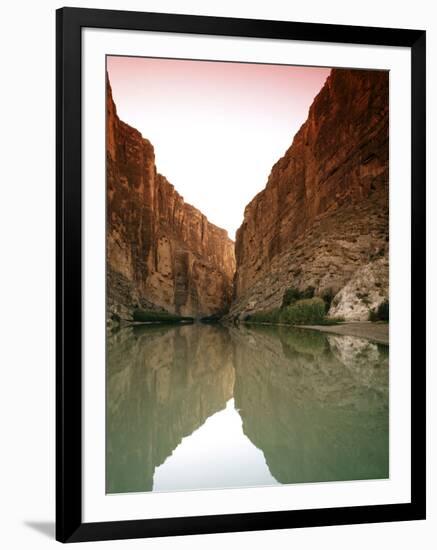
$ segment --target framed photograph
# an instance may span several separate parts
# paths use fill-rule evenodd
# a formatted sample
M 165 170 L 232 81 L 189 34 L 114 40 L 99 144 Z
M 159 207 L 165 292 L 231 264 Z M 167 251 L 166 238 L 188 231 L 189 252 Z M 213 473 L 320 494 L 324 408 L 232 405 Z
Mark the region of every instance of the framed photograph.
M 57 540 L 67 542 L 425 519 L 425 31 L 71 8 L 57 10 Z

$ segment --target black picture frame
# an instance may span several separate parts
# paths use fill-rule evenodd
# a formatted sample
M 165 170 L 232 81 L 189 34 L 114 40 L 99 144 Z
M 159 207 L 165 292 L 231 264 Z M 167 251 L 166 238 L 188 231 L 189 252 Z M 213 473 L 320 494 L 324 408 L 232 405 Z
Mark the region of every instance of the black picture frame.
M 422 30 L 381 28 L 168 14 L 72 8 L 61 8 L 56 12 L 56 113 L 57 245 L 56 376 L 56 539 L 62 542 L 69 542 L 212 533 L 424 519 L 426 512 L 426 473 L 425 430 L 426 422 L 425 381 L 425 72 L 426 33 Z M 81 116 L 81 30 L 85 27 L 275 39 L 406 47 L 411 49 L 411 106 L 412 258 L 411 273 L 412 277 L 411 390 L 412 407 L 411 460 L 411 499 L 409 503 L 253 513 L 89 523 L 82 523 L 82 372 L 82 309 Z

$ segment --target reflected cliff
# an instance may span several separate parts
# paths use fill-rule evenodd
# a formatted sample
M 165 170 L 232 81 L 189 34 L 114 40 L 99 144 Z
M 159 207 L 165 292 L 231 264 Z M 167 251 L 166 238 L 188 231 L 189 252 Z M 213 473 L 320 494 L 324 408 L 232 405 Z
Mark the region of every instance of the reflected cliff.
M 230 327 L 196 324 L 188 326 L 127 328 L 108 336 L 107 395 L 107 493 L 266 485 L 300 482 L 388 478 L 388 348 L 357 338 L 327 335 L 282 327 Z
M 234 383 L 234 370 L 232 364 L 232 352 L 227 331 L 207 326 L 203 327 L 191 326 L 164 328 L 141 327 L 123 330 L 110 337 L 108 343 L 107 399 L 107 492 L 151 491 L 153 487 L 153 475 L 156 467 L 163 463 L 184 438 L 191 434 L 213 414 L 224 408 L 231 397 Z
M 359 338 L 325 336 L 316 332 L 292 330 L 284 327 L 271 328 L 234 331 L 233 338 L 240 344 L 235 346 L 235 364 L 236 378 L 234 392 L 235 404 L 242 416 L 244 433 L 263 452 L 272 475 L 281 483 L 309 482 L 385 478 L 388 474 L 388 350 Z

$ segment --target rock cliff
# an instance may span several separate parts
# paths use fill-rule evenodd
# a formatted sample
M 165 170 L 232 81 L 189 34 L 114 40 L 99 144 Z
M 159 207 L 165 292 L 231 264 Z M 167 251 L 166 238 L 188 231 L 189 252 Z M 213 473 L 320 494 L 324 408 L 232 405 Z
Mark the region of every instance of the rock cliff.
M 113 99 L 110 84 L 107 80 L 107 302 L 108 318 L 130 318 L 135 307 L 168 311 L 184 315 L 200 316 L 223 313 L 228 309 L 232 296 L 232 286 L 235 267 L 234 244 L 229 238 L 226 231 L 210 223 L 206 217 L 194 207 L 186 203 L 164 176 L 157 173 L 153 145 L 136 130 L 119 119 Z
M 236 269 L 233 304 L 230 313 L 231 317 L 244 317 L 247 313 L 280 306 L 285 289 L 292 287 L 304 290 L 313 286 L 317 295 L 334 295 L 331 314 L 340 314 L 347 319 L 362 320 L 367 318 L 369 310 L 388 298 L 388 117 L 388 72 L 377 71 L 333 69 L 325 84 L 310 107 L 307 121 L 303 124 L 286 153 L 272 168 L 266 187 L 246 207 L 243 222 L 236 236 Z M 353 283 L 341 292 L 353 278 Z

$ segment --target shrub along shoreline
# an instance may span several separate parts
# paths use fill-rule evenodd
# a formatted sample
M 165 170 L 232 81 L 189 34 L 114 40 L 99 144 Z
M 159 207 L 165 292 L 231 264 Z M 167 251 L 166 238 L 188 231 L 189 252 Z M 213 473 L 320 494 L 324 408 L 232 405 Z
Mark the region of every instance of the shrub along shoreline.
M 261 311 L 248 315 L 244 320 L 245 323 L 281 324 L 286 325 L 308 325 L 306 324 L 319 325 L 336 324 L 345 320 L 342 318 L 326 318 L 325 303 L 321 298 L 310 298 L 308 299 L 297 300 L 292 305 L 288 305 L 284 307 L 271 309 L 266 311 Z
M 295 288 L 290 288 L 285 291 L 281 307 L 257 312 L 247 315 L 243 322 L 247 323 L 297 325 L 305 325 L 309 324 L 324 325 L 330 325 L 337 324 L 345 320 L 339 317 L 335 318 L 327 318 L 326 315 L 332 300 L 332 293 L 328 292 L 322 297 L 314 297 L 314 288 L 309 286 L 306 290 L 300 291 Z
M 282 303 L 280 307 L 256 312 L 248 315 L 243 319 L 243 323 L 264 324 L 299 325 L 335 325 L 346 322 L 343 317 L 326 317 L 328 312 L 333 298 L 333 293 L 329 291 L 325 293 L 322 297 L 314 297 L 314 288 L 310 287 L 302 292 L 294 288 L 291 288 L 285 291 Z M 389 323 L 389 302 L 386 300 L 377 307 L 369 312 L 369 322 Z
M 181 316 L 174 314 L 169 313 L 165 311 L 153 311 L 137 309 L 133 313 L 133 322 L 136 323 L 194 323 L 194 317 L 185 316 Z

